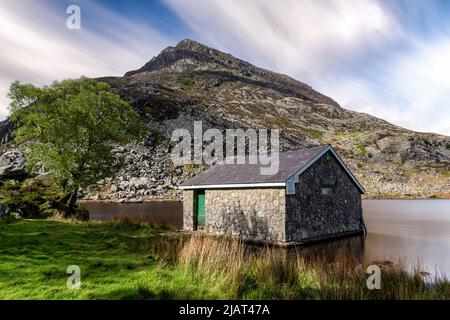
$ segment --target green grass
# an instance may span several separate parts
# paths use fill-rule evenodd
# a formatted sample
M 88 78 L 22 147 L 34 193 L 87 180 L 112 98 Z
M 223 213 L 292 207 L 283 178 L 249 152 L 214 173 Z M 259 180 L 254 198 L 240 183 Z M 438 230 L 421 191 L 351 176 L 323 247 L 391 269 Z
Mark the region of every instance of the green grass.
M 0 299 L 450 299 L 449 282 L 443 282 L 430 287 L 417 276 L 410 276 L 398 268 L 383 269 L 382 290 L 368 290 L 365 283 L 368 276 L 365 272 L 365 266 L 357 265 L 344 255 L 333 261 L 320 256 L 313 259 L 299 252 L 290 252 L 277 248 L 266 247 L 256 251 L 249 251 L 240 240 L 200 235 L 190 236 L 169 232 L 165 229 L 126 221 L 107 223 L 80 223 L 51 220 L 0 220 Z M 67 289 L 66 283 L 68 275 L 65 268 L 70 265 L 78 265 L 81 270 L 81 289 Z
M 147 237 L 161 230 L 146 227 L 124 228 L 120 224 L 90 223 L 78 223 L 44 220 L 17 220 L 7 222 L 0 219 L 0 299 L 64 299 L 139 298 L 135 283 L 142 279 L 155 262 L 151 255 L 130 251 L 130 242 L 139 237 Z M 82 290 L 68 290 L 66 284 L 67 277 L 66 268 L 70 265 L 78 265 L 81 269 Z
M 286 119 L 283 119 L 279 117 L 277 117 L 273 115 L 265 115 L 264 120 L 270 125 L 274 126 L 279 129 L 293 130 L 294 131 L 299 132 L 299 131 L 311 138 L 321 141 L 324 135 L 324 132 L 318 129 L 313 128 L 311 127 L 307 127 L 295 124 Z
M 323 138 L 324 132 L 320 131 L 320 130 L 309 127 L 301 127 L 304 132 L 310 137 L 315 139 L 320 140 Z
M 359 145 L 358 143 L 356 147 L 357 149 L 359 154 L 364 157 L 368 155 L 368 154 L 365 144 L 361 143 L 359 143 Z

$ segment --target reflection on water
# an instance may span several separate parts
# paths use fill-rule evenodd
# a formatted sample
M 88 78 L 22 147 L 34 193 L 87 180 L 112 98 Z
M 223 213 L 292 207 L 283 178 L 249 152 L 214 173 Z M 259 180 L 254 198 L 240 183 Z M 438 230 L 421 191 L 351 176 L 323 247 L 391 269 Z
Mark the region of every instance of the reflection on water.
M 422 269 L 432 274 L 439 272 L 450 278 L 450 200 L 368 200 L 363 203 L 365 221 L 369 232 L 365 246 L 365 259 L 371 259 L 376 256 L 385 259 L 389 259 L 395 262 L 400 259 L 408 266 L 420 264 Z
M 352 262 L 360 264 L 364 262 L 365 242 L 363 236 L 354 236 L 354 237 L 338 239 L 331 241 L 322 242 L 315 244 L 311 244 L 298 248 L 291 249 L 300 252 L 301 256 L 308 260 L 330 262 L 351 260 Z
M 433 275 L 440 274 L 450 278 L 450 200 L 368 200 L 363 202 L 364 218 L 369 234 L 365 237 L 357 237 L 342 239 L 325 243 L 314 244 L 304 249 L 319 255 L 324 255 L 334 260 L 336 255 L 343 254 L 352 259 L 368 262 L 389 260 L 395 263 L 401 263 L 410 271 L 417 267 L 422 271 L 426 271 Z

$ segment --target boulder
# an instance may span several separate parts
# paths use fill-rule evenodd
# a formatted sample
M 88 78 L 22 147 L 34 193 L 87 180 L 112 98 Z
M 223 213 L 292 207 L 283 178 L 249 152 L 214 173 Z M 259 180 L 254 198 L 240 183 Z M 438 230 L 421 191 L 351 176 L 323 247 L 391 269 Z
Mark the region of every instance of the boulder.
M 16 179 L 22 177 L 26 175 L 24 170 L 26 161 L 23 155 L 19 150 L 15 149 L 11 149 L 0 156 L 0 177 L 4 179 Z

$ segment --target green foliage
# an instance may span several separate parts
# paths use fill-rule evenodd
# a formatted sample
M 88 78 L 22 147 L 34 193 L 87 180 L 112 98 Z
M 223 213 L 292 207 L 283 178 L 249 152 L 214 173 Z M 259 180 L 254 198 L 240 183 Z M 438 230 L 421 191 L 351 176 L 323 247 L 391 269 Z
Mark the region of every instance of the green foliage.
M 99 180 L 113 175 L 123 164 L 123 158 L 116 157 L 112 151 L 114 144 L 125 144 L 146 134 L 145 127 L 141 122 L 138 114 L 130 107 L 128 103 L 112 92 L 108 84 L 83 77 L 79 79 L 56 82 L 47 87 L 40 88 L 32 85 L 15 82 L 11 85 L 9 96 L 12 100 L 10 107 L 11 111 L 11 119 L 16 125 L 15 136 L 16 140 L 21 146 L 26 155 L 29 168 L 36 171 L 42 168 L 49 171 L 53 179 L 59 184 L 72 192 L 80 187 L 87 187 L 94 184 Z
M 39 179 L 28 179 L 22 182 L 15 180 L 6 180 L 0 181 L 0 202 L 14 215 L 27 218 L 41 218 L 50 216 L 56 213 L 58 209 L 54 204 L 64 195 L 64 191 L 56 185 L 52 184 L 48 181 Z
M 351 139 L 355 141 L 357 140 L 361 140 L 362 136 L 363 136 L 363 132 L 359 131 L 339 131 L 341 132 L 337 132 L 336 135 L 339 139 L 347 138 Z
M 447 143 L 446 145 L 446 149 L 449 150 L 450 150 L 450 143 Z
M 322 139 L 324 133 L 321 131 L 320 130 L 309 127 L 301 127 L 306 133 L 309 137 L 319 140 Z

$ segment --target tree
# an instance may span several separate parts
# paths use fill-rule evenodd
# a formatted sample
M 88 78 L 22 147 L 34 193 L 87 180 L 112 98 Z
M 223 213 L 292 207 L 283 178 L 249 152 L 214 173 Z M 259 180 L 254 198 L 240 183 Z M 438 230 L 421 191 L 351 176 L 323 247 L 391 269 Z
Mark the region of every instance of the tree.
M 93 185 L 101 179 L 112 176 L 123 164 L 123 157 L 116 156 L 113 151 L 114 145 L 122 145 L 145 136 L 146 130 L 137 112 L 132 109 L 126 101 L 116 94 L 112 93 L 109 84 L 83 77 L 75 80 L 54 81 L 51 85 L 42 88 L 29 84 L 22 84 L 17 81 L 10 86 L 9 96 L 12 101 L 10 105 L 11 114 L 10 119 L 15 123 L 15 139 L 24 151 L 29 168 L 35 171 L 44 169 L 61 186 L 66 190 L 68 194 L 61 200 L 67 207 L 69 213 L 73 213 L 76 207 L 76 199 L 79 189 Z

